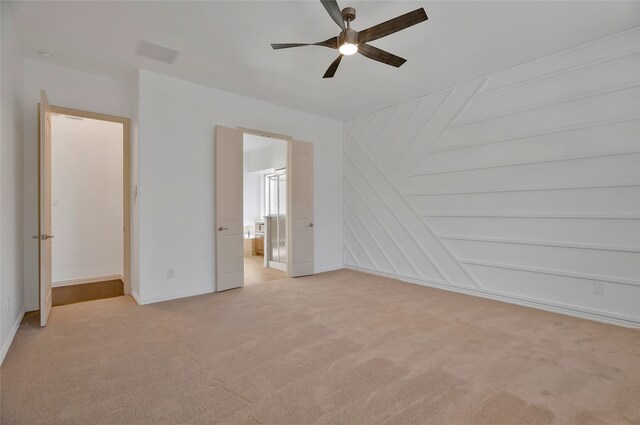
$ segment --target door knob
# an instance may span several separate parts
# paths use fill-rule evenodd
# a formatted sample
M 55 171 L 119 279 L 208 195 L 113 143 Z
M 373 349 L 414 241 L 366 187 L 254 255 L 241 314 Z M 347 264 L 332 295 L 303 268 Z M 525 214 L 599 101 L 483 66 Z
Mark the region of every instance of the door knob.
M 313 223 L 309 223 L 308 226 L 309 227 L 313 227 Z
M 38 235 L 34 235 L 33 234 L 32 239 L 38 239 L 45 240 L 49 239 L 54 238 L 54 235 L 51 235 L 43 234 L 39 236 Z
M 229 230 L 227 229 L 229 228 L 220 226 L 219 228 L 218 226 L 218 231 Z

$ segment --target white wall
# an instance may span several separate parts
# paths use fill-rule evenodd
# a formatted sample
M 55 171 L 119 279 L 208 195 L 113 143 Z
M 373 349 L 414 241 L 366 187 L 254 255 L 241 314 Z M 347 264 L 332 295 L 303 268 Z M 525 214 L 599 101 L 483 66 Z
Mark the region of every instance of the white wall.
M 344 262 L 348 265 L 400 277 L 407 280 L 626 325 L 640 325 L 640 27 L 604 39 L 346 122 L 344 134 Z
M 136 84 L 111 79 L 54 65 L 40 61 L 24 59 L 24 166 L 23 170 L 24 182 L 24 259 L 25 303 L 27 310 L 38 309 L 37 241 L 31 240 L 31 235 L 37 233 L 38 198 L 37 191 L 37 104 L 39 100 L 39 89 L 45 89 L 52 105 L 60 106 L 125 117 L 132 117 L 134 112 L 136 89 Z M 132 154 L 132 182 L 136 181 L 137 165 Z M 133 279 L 134 272 L 132 263 L 132 288 L 135 283 Z M 132 230 L 132 239 L 135 238 L 135 226 Z M 132 120 L 132 128 L 136 126 L 136 120 Z
M 286 166 L 287 154 L 287 141 L 283 141 L 276 144 L 244 153 L 244 157 L 246 161 L 248 172 L 260 172 L 277 168 L 281 168 Z
M 243 160 L 243 221 L 245 228 L 245 234 L 247 230 L 253 230 L 255 221 L 261 217 L 261 184 L 262 174 L 258 173 L 249 173 L 247 166 L 247 158 L 246 151 Z
M 262 218 L 262 205 L 264 201 L 263 186 L 264 175 L 267 171 L 270 172 L 274 169 L 285 167 L 287 158 L 287 141 L 280 141 L 275 144 L 271 144 L 265 147 L 243 152 L 243 176 L 244 190 L 243 195 L 244 225 L 249 227 L 253 232 L 255 220 Z M 255 138 L 261 136 L 246 135 L 243 137 Z
M 139 154 L 140 286 L 138 296 L 141 303 L 213 291 L 215 271 L 214 190 L 214 125 L 252 128 L 274 133 L 289 135 L 301 140 L 313 142 L 315 146 L 315 257 L 316 271 L 338 268 L 342 265 L 341 253 L 342 239 L 341 189 L 342 185 L 340 172 L 342 159 L 341 136 L 343 123 L 145 71 L 140 71 L 139 86 Z M 175 279 L 166 278 L 168 268 L 174 269 Z
M 52 226 L 55 242 L 52 246 L 52 274 L 53 286 L 79 280 L 123 277 L 123 198 L 122 194 L 123 174 L 123 125 L 119 123 L 87 119 L 72 119 L 66 116 L 54 114 L 52 119 Z
M 23 253 L 22 224 L 23 211 L 22 206 L 22 158 L 23 154 L 22 141 L 22 59 L 20 47 L 6 2 L 1 2 L 0 7 L 1 20 L 0 25 L 1 50 L 0 85 L 1 98 L 0 109 L 0 253 L 0 364 L 4 358 L 24 312 L 23 281 Z

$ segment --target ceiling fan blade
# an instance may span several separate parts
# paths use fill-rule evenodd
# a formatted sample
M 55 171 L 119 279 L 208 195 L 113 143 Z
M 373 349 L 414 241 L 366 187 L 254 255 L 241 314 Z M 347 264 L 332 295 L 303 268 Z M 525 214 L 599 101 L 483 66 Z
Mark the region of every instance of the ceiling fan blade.
M 333 37 L 327 40 L 315 43 L 272 43 L 271 45 L 274 50 L 289 48 L 295 47 L 312 46 L 320 46 L 332 48 L 336 49 L 338 48 L 337 44 L 338 40 L 338 37 Z
M 358 32 L 358 40 L 361 42 L 366 42 L 375 40 L 405 29 L 428 19 L 424 8 L 421 8 L 405 14 Z
M 368 58 L 390 65 L 395 67 L 399 67 L 405 63 L 406 59 L 400 57 L 370 45 L 361 42 L 358 46 L 358 53 L 359 53 Z
M 343 20 L 341 11 L 336 1 L 337 0 L 321 0 L 321 2 L 331 17 L 342 30 L 345 30 L 344 20 Z
M 339 55 L 337 59 L 333 61 L 323 76 L 323 78 L 331 78 L 334 76 L 337 69 L 343 56 L 344 55 Z
M 296 47 L 300 47 L 313 45 L 314 44 L 300 43 L 272 43 L 271 46 L 274 50 L 290 48 Z

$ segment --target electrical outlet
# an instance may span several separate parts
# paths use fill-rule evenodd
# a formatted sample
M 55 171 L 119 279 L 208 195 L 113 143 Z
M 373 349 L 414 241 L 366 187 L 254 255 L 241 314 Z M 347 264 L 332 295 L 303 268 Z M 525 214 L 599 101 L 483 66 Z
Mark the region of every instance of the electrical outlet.
M 167 278 L 171 279 L 175 277 L 174 270 L 175 269 L 169 268 L 171 269 L 167 269 Z
M 593 284 L 593 294 L 598 295 L 604 295 L 604 282 L 594 281 Z

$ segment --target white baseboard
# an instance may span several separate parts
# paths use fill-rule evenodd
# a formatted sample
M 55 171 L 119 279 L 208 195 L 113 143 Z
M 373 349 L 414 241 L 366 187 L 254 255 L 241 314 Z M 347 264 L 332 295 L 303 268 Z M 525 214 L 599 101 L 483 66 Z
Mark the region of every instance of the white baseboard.
M 13 325 L 11 330 L 8 336 L 6 341 L 4 341 L 0 354 L 0 364 L 1 366 L 7 354 L 20 325 L 25 313 L 25 309 L 23 308 L 16 321 Z
M 132 289 L 130 294 L 134 300 L 135 300 L 137 304 L 142 305 L 140 298 L 136 292 Z
M 625 317 L 615 316 L 600 312 L 552 303 L 545 301 L 514 296 L 486 291 L 481 291 L 470 288 L 465 288 L 451 285 L 401 277 L 361 267 L 350 265 L 345 265 L 345 268 L 366 273 L 390 278 L 401 281 L 465 294 L 523 306 L 566 315 L 629 328 L 640 329 L 640 321 L 631 317 Z
M 52 282 L 52 287 L 61 287 L 75 285 L 93 283 L 119 279 L 124 281 L 124 276 L 120 274 L 115 275 L 97 276 L 84 278 L 80 278 L 61 281 Z
M 39 309 L 39 304 L 33 304 L 31 305 L 25 305 L 24 309 L 26 314 L 26 312 L 38 311 Z
M 182 298 L 213 293 L 216 291 L 212 288 L 208 287 L 206 288 L 196 289 L 191 291 L 179 292 L 158 296 L 145 298 L 141 298 L 138 294 L 133 291 L 131 293 L 132 296 L 139 305 L 145 305 L 150 304 Z
M 144 298 L 140 297 L 137 292 L 132 289 L 130 294 L 139 305 L 144 305 L 167 301 L 193 296 L 202 295 L 210 293 L 216 293 L 215 289 L 208 287 L 210 288 L 204 288 L 183 292 L 178 292 L 166 295 Z M 314 274 L 337 270 L 345 268 L 341 263 L 340 265 L 318 268 L 314 269 Z
M 285 272 L 287 272 L 287 264 L 273 261 L 269 261 L 267 267 L 271 268 Z

